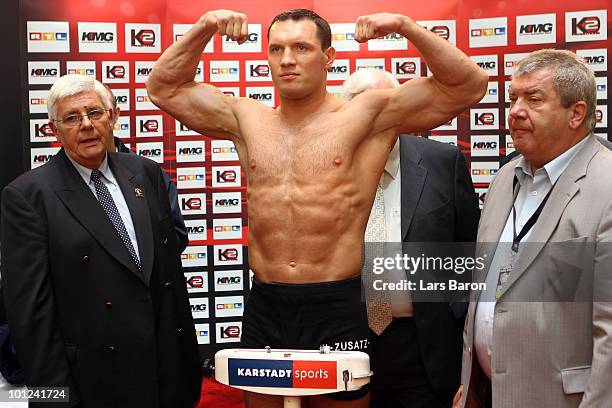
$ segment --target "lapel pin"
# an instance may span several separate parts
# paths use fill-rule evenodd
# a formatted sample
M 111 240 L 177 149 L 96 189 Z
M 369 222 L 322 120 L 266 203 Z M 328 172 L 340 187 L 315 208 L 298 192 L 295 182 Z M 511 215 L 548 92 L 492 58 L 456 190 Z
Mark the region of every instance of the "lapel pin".
M 144 192 L 141 188 L 137 187 L 134 189 L 135 195 L 138 198 L 143 198 L 144 196 Z

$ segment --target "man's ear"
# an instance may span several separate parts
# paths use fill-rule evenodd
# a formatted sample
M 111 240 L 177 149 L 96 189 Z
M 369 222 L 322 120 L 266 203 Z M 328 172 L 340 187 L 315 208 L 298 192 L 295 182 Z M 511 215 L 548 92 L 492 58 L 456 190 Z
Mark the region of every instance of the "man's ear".
M 586 102 L 582 101 L 578 101 L 570 108 L 569 113 L 569 126 L 571 130 L 577 130 L 581 125 L 585 123 L 587 108 Z
M 120 115 L 120 108 L 118 107 L 115 108 L 110 110 L 110 116 L 111 114 L 110 120 L 111 118 L 111 124 L 114 126 L 116 123 Z
M 53 121 L 49 121 L 48 124 L 51 129 L 53 132 L 58 142 L 62 143 L 61 137 L 59 131 L 57 127 Z
M 325 55 L 326 53 L 327 61 L 325 65 L 325 70 L 329 70 L 333 64 L 335 60 L 336 56 L 336 52 L 335 48 L 330 46 L 324 51 Z

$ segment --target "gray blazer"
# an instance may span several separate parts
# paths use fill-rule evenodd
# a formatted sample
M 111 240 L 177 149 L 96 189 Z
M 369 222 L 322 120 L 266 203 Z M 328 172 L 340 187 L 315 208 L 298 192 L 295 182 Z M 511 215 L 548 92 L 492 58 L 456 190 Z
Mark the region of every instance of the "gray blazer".
M 612 153 L 598 142 L 594 135 L 590 135 L 585 145 L 560 177 L 529 238 L 530 246 L 525 246 L 495 306 L 492 353 L 492 373 L 493 407 L 498 408 L 535 407 L 541 408 L 599 407 L 612 407 L 611 375 L 612 369 L 612 250 Z M 576 253 L 544 249 L 544 243 L 563 243 L 572 249 L 588 243 L 595 249 L 595 257 L 588 258 L 594 270 L 595 281 L 591 280 L 596 292 L 604 295 L 591 302 L 523 302 L 521 296 L 533 289 L 534 278 L 539 279 L 538 275 L 554 276 L 562 269 L 559 265 L 571 265 L 576 259 Z M 479 224 L 478 237 L 479 244 L 498 242 L 512 206 L 514 166 L 509 165 L 502 168 L 491 185 Z M 484 377 L 474 350 L 474 320 L 478 294 L 474 294 L 468 310 L 464 334 L 462 381 L 464 388 L 462 403 L 465 408 L 482 406 Z

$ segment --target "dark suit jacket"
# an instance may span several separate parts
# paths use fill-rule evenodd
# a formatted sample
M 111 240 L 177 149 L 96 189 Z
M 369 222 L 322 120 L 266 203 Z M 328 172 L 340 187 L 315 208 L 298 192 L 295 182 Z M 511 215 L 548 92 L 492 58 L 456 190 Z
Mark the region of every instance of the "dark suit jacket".
M 402 236 L 404 242 L 475 242 L 480 212 L 478 202 L 468 170 L 465 158 L 456 147 L 422 138 L 410 136 L 400 136 L 401 197 Z M 447 303 L 413 302 L 414 307 L 418 341 L 427 374 L 431 384 L 437 392 L 446 393 L 457 390 L 460 381 L 462 343 L 462 332 L 467 304 L 451 305 Z
M 4 189 L 2 196 L 2 281 L 9 325 L 28 386 L 70 386 L 71 403 L 61 406 L 101 407 L 192 407 L 198 400 L 201 388 L 201 366 L 168 201 L 159 166 L 150 160 L 120 153 L 108 153 L 108 163 L 120 186 L 130 211 L 136 233 L 143 271 L 139 271 L 103 209 L 62 149 L 50 162 L 19 177 Z M 135 188 L 144 191 L 144 197 L 136 197 Z
M 176 185 L 171 180 L 164 170 L 162 175 L 165 186 L 168 192 L 168 197 L 176 235 L 180 254 L 184 251 L 189 242 L 187 229 L 178 204 L 178 197 Z M 118 137 L 114 137 L 114 143 L 118 152 L 124 153 L 135 154 L 124 144 L 121 141 Z

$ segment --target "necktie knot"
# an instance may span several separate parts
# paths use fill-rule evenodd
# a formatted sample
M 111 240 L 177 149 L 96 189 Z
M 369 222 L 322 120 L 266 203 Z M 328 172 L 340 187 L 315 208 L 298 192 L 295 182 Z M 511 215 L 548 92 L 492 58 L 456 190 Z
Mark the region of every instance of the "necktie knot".
M 101 179 L 101 172 L 97 169 L 93 169 L 91 173 L 90 180 L 95 182 Z

